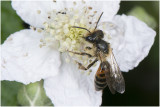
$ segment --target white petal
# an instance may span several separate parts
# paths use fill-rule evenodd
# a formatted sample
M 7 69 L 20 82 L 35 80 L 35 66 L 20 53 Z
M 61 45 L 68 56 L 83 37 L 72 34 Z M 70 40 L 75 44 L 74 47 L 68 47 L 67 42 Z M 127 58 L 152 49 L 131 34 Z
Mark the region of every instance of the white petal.
M 65 55 L 62 59 L 63 60 L 63 64 L 62 64 L 60 74 L 52 78 L 45 79 L 44 83 L 44 87 L 46 91 L 47 96 L 51 99 L 53 104 L 56 106 L 97 106 L 101 105 L 102 98 L 102 92 L 100 91 L 95 91 L 94 84 L 94 76 L 97 69 L 94 69 L 94 70 L 89 76 L 80 72 L 77 68 L 78 68 L 75 64 L 71 63 L 66 63 L 64 60 Z M 99 66 L 95 67 L 96 68 Z
M 99 0 L 95 1 L 89 0 L 76 1 L 76 4 L 75 6 L 73 2 L 75 2 L 75 1 L 66 0 L 65 3 L 65 7 L 70 8 L 78 8 L 80 10 L 85 6 L 89 8 L 90 6 L 92 9 L 93 10 L 102 13 L 100 12 L 104 12 L 103 17 L 102 16 L 101 21 L 103 20 L 107 21 L 105 20 L 110 20 L 112 19 L 114 15 L 116 15 L 118 11 L 120 6 L 119 7 L 120 1 L 121 0 L 117 0 L 113 1 L 113 0 L 108 1 L 110 0 L 104 1 L 97 1 Z M 90 13 L 88 14 L 92 14 L 94 13 Z
M 66 0 L 67 1 L 61 1 L 53 2 L 53 0 L 49 0 L 49 1 L 15 1 L 12 2 L 12 6 L 16 11 L 19 16 L 27 23 L 35 27 L 43 27 L 43 23 L 46 21 L 47 21 L 48 16 L 48 12 L 50 12 L 54 10 L 52 9 L 61 10 L 65 8 L 74 8 L 78 7 L 78 9 L 83 8 L 83 6 L 91 7 L 96 11 L 100 12 L 104 12 L 104 14 L 101 20 L 105 19 L 104 18 L 108 20 L 112 19 L 115 14 L 116 14 L 119 9 L 119 0 L 113 1 L 93 1 L 87 0 L 85 4 L 82 3 L 82 1 L 78 1 L 76 4 L 78 5 L 74 5 L 74 3 L 70 1 Z M 38 10 L 41 13 L 39 14 L 38 15 Z
M 101 20 L 102 21 L 111 20 L 114 16 L 115 15 L 116 15 L 119 9 L 120 5 L 119 6 L 120 2 L 119 0 L 114 0 L 116 1 L 113 0 L 109 1 L 105 0 L 107 1 L 103 0 L 105 1 L 93 1 L 90 3 L 88 4 L 92 7 L 96 9 L 95 10 L 101 11 L 104 12 L 102 17 Z
M 53 0 L 48 0 L 46 1 L 14 1 L 12 2 L 12 6 L 16 11 L 19 16 L 27 23 L 35 27 L 43 27 L 43 23 L 46 21 L 47 21 L 48 16 L 48 12 L 53 11 L 53 9 L 55 9 L 60 10 L 64 8 L 63 3 L 64 2 L 53 2 Z M 40 14 L 37 13 L 40 12 Z
M 31 82 L 39 81 L 39 80 L 43 78 L 44 79 L 57 74 L 59 70 L 60 62 L 61 64 L 60 59 L 59 52 L 53 49 L 48 47 L 44 47 L 40 48 L 39 46 L 41 37 L 42 37 L 42 34 L 32 30 L 22 30 L 20 31 L 15 33 L 9 36 L 2 46 L 2 62 L 1 60 L 2 66 L 1 65 L 2 75 L 2 80 L 6 80 L 22 82 L 22 83 L 27 84 Z
M 121 70 L 126 72 L 138 66 L 138 65 L 148 54 L 152 45 L 153 45 L 156 32 L 150 28 L 143 22 L 137 19 L 136 17 L 123 15 L 122 16 L 119 15 L 115 16 L 113 20 L 115 24 L 119 27 L 119 32 L 116 33 L 118 38 L 113 41 L 112 42 L 115 55 L 116 58 Z

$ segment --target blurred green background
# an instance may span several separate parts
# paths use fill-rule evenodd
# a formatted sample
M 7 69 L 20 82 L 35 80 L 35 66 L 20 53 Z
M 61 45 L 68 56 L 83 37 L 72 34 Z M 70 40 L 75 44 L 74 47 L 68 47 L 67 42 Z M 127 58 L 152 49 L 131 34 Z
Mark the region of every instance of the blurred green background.
M 125 79 L 126 85 L 126 90 L 124 94 L 118 94 L 112 95 L 107 87 L 103 93 L 103 97 L 102 106 L 158 106 L 159 104 L 159 1 L 122 1 L 120 5 L 121 6 L 119 11 L 118 14 L 130 14 L 135 15 L 136 12 L 138 15 L 137 17 L 144 21 L 153 28 L 157 33 L 154 44 L 151 49 L 149 55 L 140 63 L 138 67 L 128 73 L 123 73 Z M 1 3 L 1 43 L 3 43 L 6 38 L 11 34 L 22 29 L 30 27 L 22 21 L 16 14 L 16 12 L 12 9 L 11 4 L 9 1 L 4 1 L 2 2 Z M 18 92 L 21 92 L 22 87 L 24 87 L 24 85 L 16 82 L 2 81 L 1 84 L 1 105 L 4 106 L 12 106 L 23 105 L 23 100 L 22 102 L 18 102 L 17 98 L 20 98 Z M 147 16 L 144 17 L 145 14 L 142 14 L 144 10 L 152 17 L 147 20 L 146 18 Z M 42 105 L 48 104 L 46 105 L 50 105 L 48 98 L 46 102 L 46 99 Z M 135 9 L 137 6 L 142 7 L 142 11 L 141 9 Z M 36 86 L 42 86 L 42 84 L 40 84 Z M 28 89 L 29 85 L 25 88 Z M 150 22 L 146 21 L 150 20 Z M 42 91 L 44 91 L 43 88 Z

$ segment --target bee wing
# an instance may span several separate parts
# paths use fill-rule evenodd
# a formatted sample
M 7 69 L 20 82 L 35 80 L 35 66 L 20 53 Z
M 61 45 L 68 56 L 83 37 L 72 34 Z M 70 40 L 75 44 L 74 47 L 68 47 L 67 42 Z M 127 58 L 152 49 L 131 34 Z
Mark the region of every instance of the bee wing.
M 112 77 L 110 75 L 110 64 L 106 61 L 102 62 L 101 63 L 99 69 L 97 72 L 98 76 L 100 74 L 105 74 L 106 82 L 112 94 L 115 94 L 115 90 L 112 85 Z
M 110 52 L 112 53 L 108 56 L 109 58 L 108 62 L 109 62 L 111 66 L 110 71 L 111 80 L 112 82 L 111 81 L 113 89 L 118 92 L 120 93 L 124 93 L 125 89 L 125 84 L 123 76 L 118 65 L 114 56 L 113 52 Z

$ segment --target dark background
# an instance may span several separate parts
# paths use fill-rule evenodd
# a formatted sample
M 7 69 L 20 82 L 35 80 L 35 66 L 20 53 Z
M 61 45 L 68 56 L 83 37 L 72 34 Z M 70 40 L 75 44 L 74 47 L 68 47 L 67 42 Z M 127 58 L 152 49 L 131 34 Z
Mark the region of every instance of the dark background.
M 103 97 L 102 106 L 158 106 L 159 104 L 159 2 L 157 1 L 123 1 L 122 0 L 120 9 L 118 13 L 119 14 L 127 14 L 130 10 L 136 6 L 140 6 L 144 8 L 150 15 L 154 17 L 157 23 L 156 31 L 157 33 L 154 44 L 151 49 L 149 55 L 140 63 L 138 67 L 132 70 L 127 73 L 123 73 L 124 79 L 125 77 L 126 86 L 126 90 L 124 94 L 118 94 L 112 95 L 108 88 L 105 89 L 103 93 Z M 2 27 L 1 36 L 2 34 L 1 42 L 3 43 L 6 38 L 11 34 L 22 29 L 30 27 L 22 21 L 16 14 L 14 10 L 12 8 L 10 4 L 10 2 L 1 2 L 1 29 Z M 19 105 L 17 101 L 17 93 L 19 88 L 22 84 L 16 82 L 12 82 L 4 81 L 2 82 L 1 83 L 1 105 L 6 106 L 4 105 L 8 106 L 15 105 L 13 106 Z

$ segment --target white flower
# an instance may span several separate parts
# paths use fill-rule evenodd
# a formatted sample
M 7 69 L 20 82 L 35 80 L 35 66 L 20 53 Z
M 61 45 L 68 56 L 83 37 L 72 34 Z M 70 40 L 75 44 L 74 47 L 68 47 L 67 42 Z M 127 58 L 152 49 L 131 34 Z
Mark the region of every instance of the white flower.
M 116 15 L 119 8 L 119 1 L 79 1 L 75 2 L 71 1 L 37 1 L 33 2 L 29 1 L 13 1 L 12 4 L 18 15 L 27 23 L 37 28 L 35 32 L 33 29 L 28 29 L 20 31 L 10 35 L 1 47 L 2 52 L 1 67 L 2 80 L 17 81 L 26 84 L 44 79 L 44 87 L 46 91 L 47 96 L 51 99 L 54 105 L 63 105 L 67 106 L 78 105 L 97 106 L 101 105 L 102 99 L 102 92 L 95 91 L 94 86 L 94 76 L 96 72 L 97 68 L 99 64 L 95 67 L 90 68 L 94 71 L 89 74 L 91 75 L 86 75 L 87 71 L 82 72 L 74 62 L 73 58 L 70 57 L 65 50 L 70 49 L 79 51 L 81 47 L 81 42 L 86 42 L 80 39 L 86 32 L 81 29 L 68 28 L 71 26 L 84 26 L 92 31 L 95 27 L 95 23 L 101 12 L 104 12 L 97 29 L 102 29 L 105 34 L 105 40 L 111 43 L 112 48 L 117 61 L 121 70 L 127 72 L 135 67 L 147 56 L 152 45 L 153 44 L 156 33 L 144 23 L 140 21 L 136 18 L 132 16 L 120 15 Z M 63 14 L 57 12 L 67 12 Z M 84 61 L 83 63 L 88 63 Z M 85 12 L 87 8 L 87 12 Z M 93 13 L 94 15 L 92 19 Z

